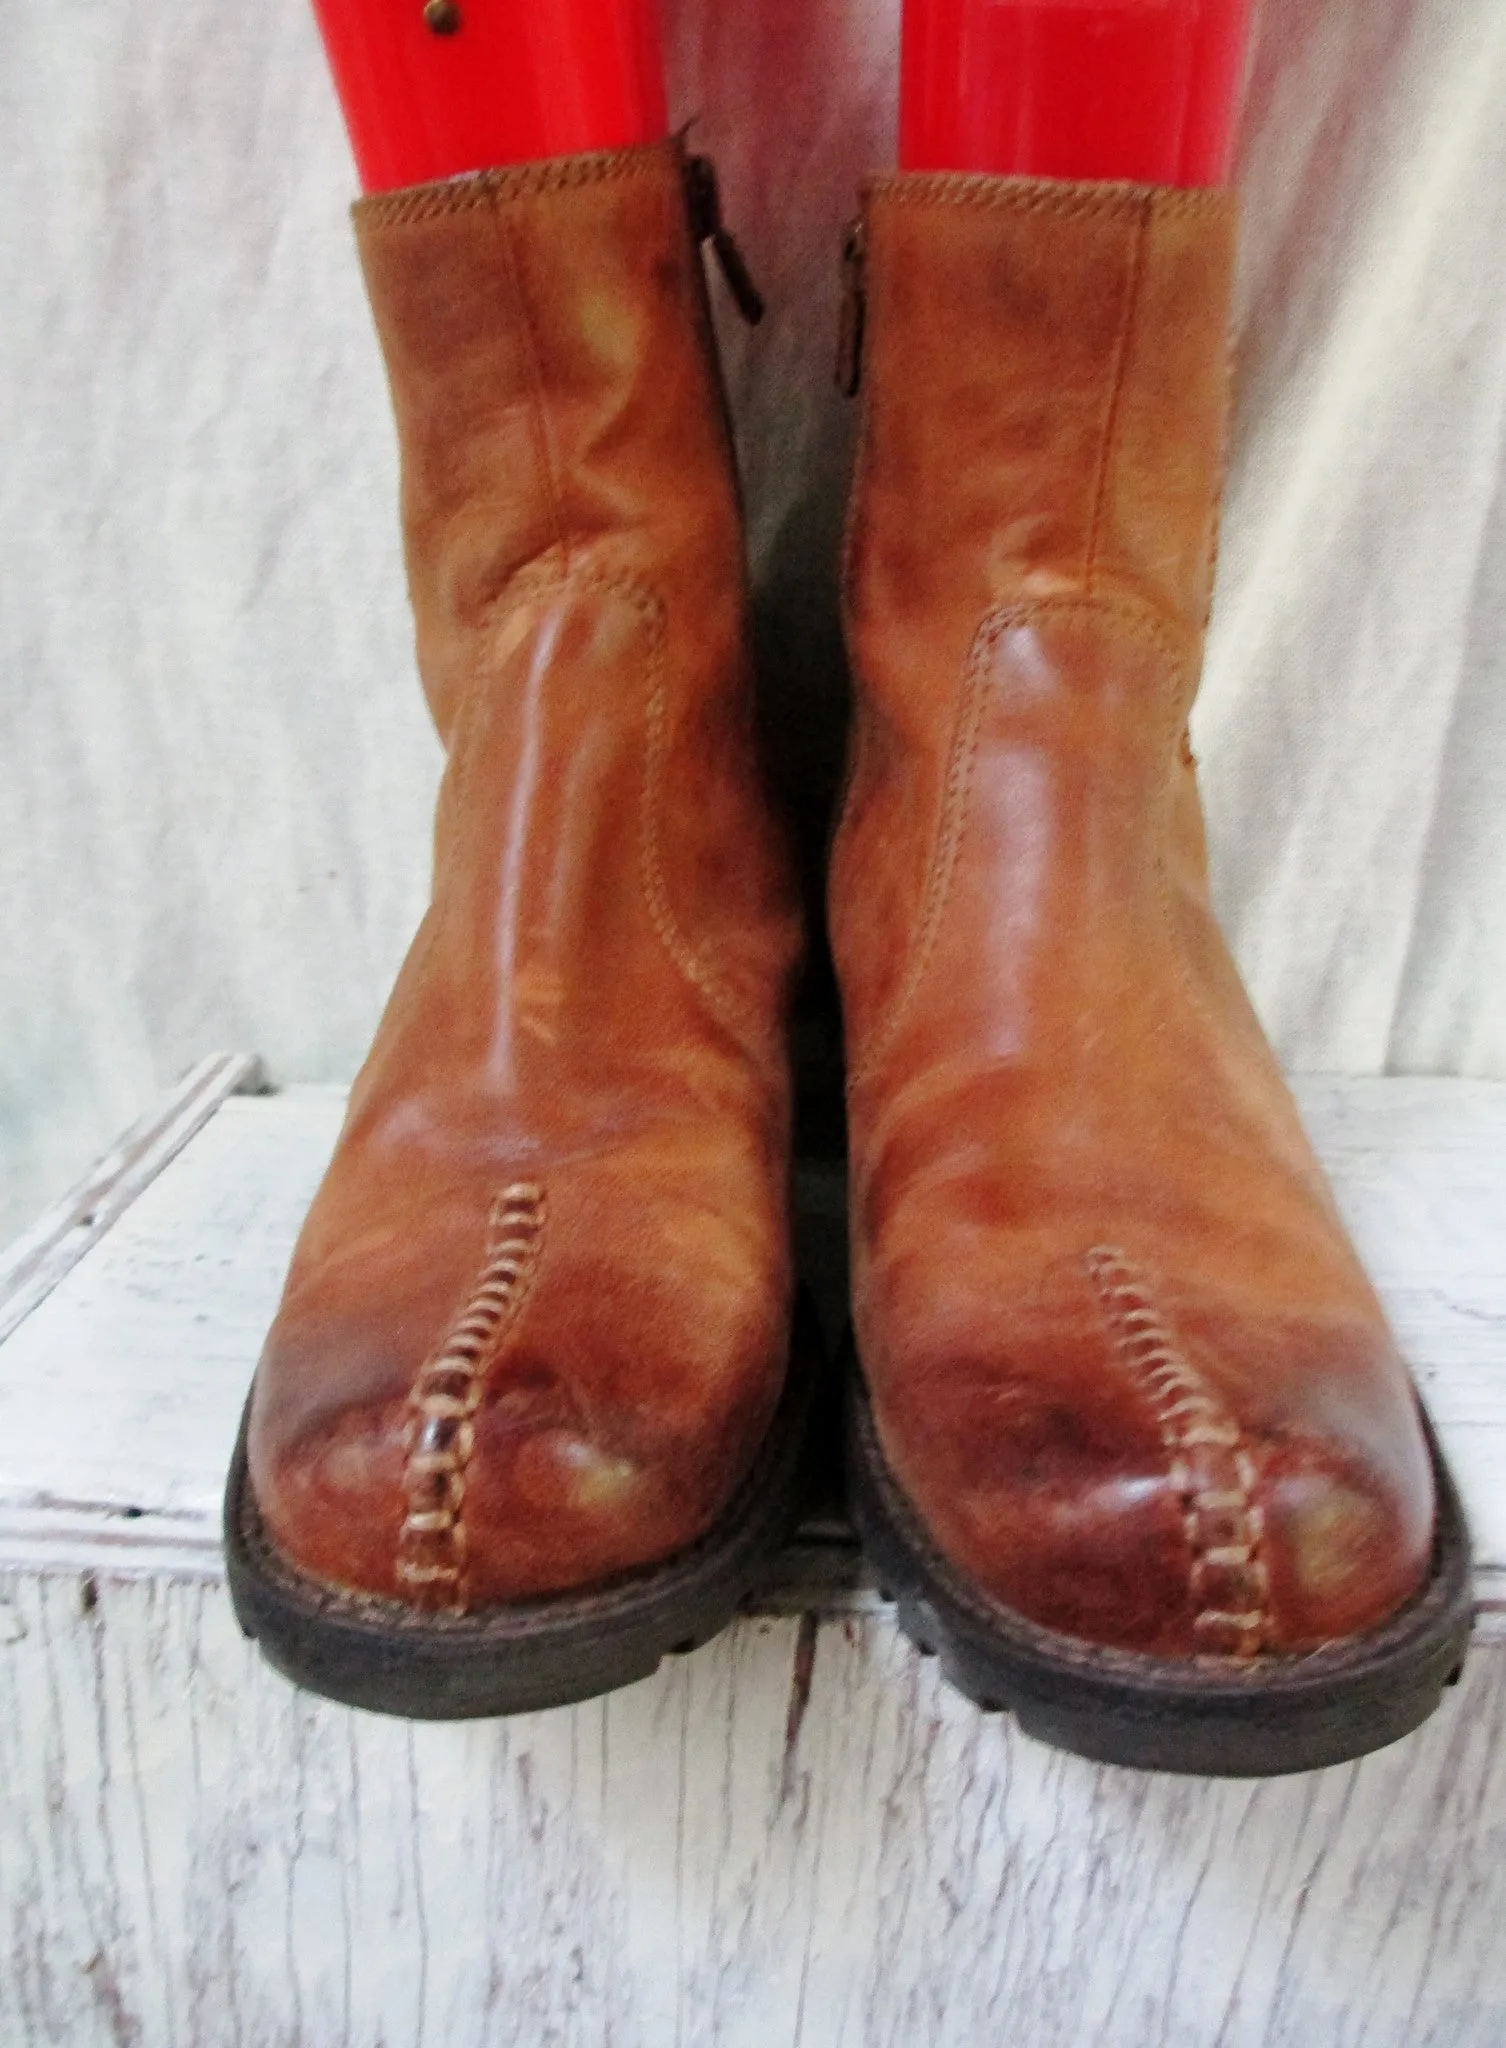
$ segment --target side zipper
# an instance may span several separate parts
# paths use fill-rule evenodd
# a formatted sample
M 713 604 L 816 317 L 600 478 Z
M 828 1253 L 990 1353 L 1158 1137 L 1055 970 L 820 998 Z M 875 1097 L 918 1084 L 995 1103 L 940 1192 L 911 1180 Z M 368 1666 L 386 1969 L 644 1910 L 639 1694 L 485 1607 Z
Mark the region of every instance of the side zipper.
M 842 288 L 836 371 L 837 388 L 847 397 L 854 397 L 860 388 L 867 305 L 866 280 L 866 232 L 863 218 L 859 216 L 850 223 L 844 235 L 842 254 Z
M 711 159 L 703 155 L 689 155 L 685 160 L 685 179 L 692 231 L 698 243 L 710 244 L 728 289 L 743 319 L 751 326 L 763 320 L 765 303 L 754 282 L 740 248 L 723 219 L 717 174 Z

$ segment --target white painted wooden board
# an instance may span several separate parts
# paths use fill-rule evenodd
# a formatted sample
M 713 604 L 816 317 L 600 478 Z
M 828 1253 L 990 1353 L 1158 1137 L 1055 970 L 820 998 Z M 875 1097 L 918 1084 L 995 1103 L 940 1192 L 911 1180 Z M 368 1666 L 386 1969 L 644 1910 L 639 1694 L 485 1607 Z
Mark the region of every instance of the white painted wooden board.
M 1188 1781 L 1095 1767 L 1040 1747 L 960 1700 L 877 1616 L 847 1616 L 819 1627 L 807 1702 L 791 1680 L 802 1623 L 753 1619 L 634 1688 L 576 1708 L 498 1723 L 406 1725 L 296 1695 L 240 1639 L 218 1586 L 104 1580 L 87 1615 L 69 1577 L 13 1578 L 0 1661 L 0 2040 L 9 2048 L 543 2048 L 1216 2048 L 1499 2048 L 1506 2034 L 1506 1653 L 1482 1651 L 1424 1732 L 1360 1764 L 1264 1784 Z
M 231 1095 L 267 1092 L 262 1064 L 254 1054 L 211 1054 L 185 1075 L 164 1106 L 148 1113 L 130 1128 L 74 1189 L 0 1253 L 0 1341 L 20 1324 L 94 1245 Z
M 1362 1764 L 1258 1786 L 1160 1778 L 1088 1765 L 1045 1749 L 951 1693 L 831 1555 L 792 1554 L 776 1607 L 611 1699 L 505 1723 L 410 1727 L 296 1694 L 239 1637 L 219 1578 L 217 1496 L 240 1405 L 299 1219 L 339 1125 L 337 1091 L 227 1101 L 0 1346 L 0 2048 L 396 2048 L 491 2048 L 491 2043 L 803 2048 L 1078 2048 L 1501 2048 L 1506 2039 L 1506 1404 L 1506 1088 L 1474 1083 L 1310 1081 L 1300 1089 L 1310 1122 L 1448 1443 L 1477 1528 L 1484 1624 L 1462 1682 L 1427 1729 Z

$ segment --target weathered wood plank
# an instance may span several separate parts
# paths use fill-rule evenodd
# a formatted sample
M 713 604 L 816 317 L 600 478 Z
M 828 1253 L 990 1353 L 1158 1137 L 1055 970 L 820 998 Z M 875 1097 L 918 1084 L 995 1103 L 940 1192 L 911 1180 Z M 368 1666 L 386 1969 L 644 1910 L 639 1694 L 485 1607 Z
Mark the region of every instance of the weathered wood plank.
M 816 1827 L 823 1937 L 807 1987 L 808 2040 L 825 2048 L 912 2048 L 919 2043 L 1101 2044 L 1286 2048 L 1412 2048 L 1425 2040 L 1477 2048 L 1506 2037 L 1506 1967 L 1497 1936 L 1506 1899 L 1505 1651 L 1477 1650 L 1463 1685 L 1424 1732 L 1362 1763 L 1292 1779 L 1250 1783 L 1172 1779 L 1094 1766 L 1031 1743 L 1007 1720 L 974 1713 L 882 1622 L 823 1626 L 808 1724 L 810 1770 L 825 1803 Z
M 65 1197 L 0 1254 L 0 1343 L 41 1303 L 135 1200 L 212 1117 L 230 1094 L 254 1092 L 265 1084 L 262 1064 L 255 1054 L 223 1053 L 209 1056 L 184 1075 L 164 1104 L 141 1118 Z
M 300 1218 L 327 1161 L 345 1109 L 342 1090 L 309 1090 L 262 1098 L 232 1097 L 41 1307 L 0 1348 L 0 1563 L 43 1564 L 50 1552 L 77 1565 L 138 1561 L 143 1570 L 161 1570 L 163 1543 L 182 1543 L 182 1569 L 218 1573 L 218 1497 L 250 1375 L 281 1286 Z
M 0 2040 L 12 2044 L 140 2041 L 147 2048 L 353 2043 L 518 2044 L 792 2039 L 797 1988 L 789 1961 L 812 1903 L 800 1808 L 781 1775 L 796 1622 L 751 1622 L 647 1684 L 573 1710 L 494 1723 L 415 1726 L 329 1707 L 279 1682 L 235 1631 L 222 1590 L 200 1584 L 100 1581 L 87 1614 L 73 1580 L 19 1576 L 6 1583 L 13 1641 L 0 1651 L 0 1922 L 10 1915 L 0 1979 Z
M 576 2047 L 968 2048 L 1003 2040 L 1041 2048 L 1421 2048 L 1500 2048 L 1506 2018 L 1506 1648 L 1479 1649 L 1436 1720 L 1405 1744 L 1353 1766 L 1264 1785 L 1173 1780 L 1097 1767 L 1048 1751 L 954 1695 L 883 1619 L 750 1621 L 610 1700 L 502 1723 L 412 1727 L 296 1695 L 239 1638 L 220 1588 L 177 1582 L 18 1576 L 0 1582 L 0 2033 L 7 2048 L 394 2048 Z

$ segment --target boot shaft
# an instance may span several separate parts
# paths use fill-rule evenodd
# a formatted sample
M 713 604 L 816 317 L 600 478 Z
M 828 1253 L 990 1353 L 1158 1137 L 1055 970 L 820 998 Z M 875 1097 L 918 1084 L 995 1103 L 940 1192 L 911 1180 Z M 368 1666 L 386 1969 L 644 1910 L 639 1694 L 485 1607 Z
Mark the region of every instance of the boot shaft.
M 1201 632 L 1209 602 L 1228 385 L 1226 342 L 1236 223 L 1235 201 L 1224 192 L 941 175 L 900 175 L 870 187 L 862 227 L 865 425 L 849 535 L 847 603 L 859 666 L 866 680 L 865 646 L 903 623 L 923 626 L 939 674 L 956 673 L 983 615 L 1004 604 L 1077 595 L 1138 601 L 1178 635 Z
M 831 868 L 831 925 L 847 1016 L 850 1081 L 856 1086 L 886 1054 L 936 1063 L 984 1030 L 1012 1057 L 1037 1040 L 1048 1012 L 1061 1030 L 1112 1005 L 1145 948 L 1165 945 L 1169 903 L 1196 969 L 1244 1032 L 1250 1024 L 1207 913 L 1201 817 L 1184 727 L 1196 691 L 1211 584 L 1225 419 L 1235 208 L 1223 192 L 909 174 L 874 186 L 863 221 L 865 421 L 849 524 L 845 612 L 858 698 L 852 774 Z
M 687 164 L 677 142 L 523 166 L 361 200 L 354 209 L 358 245 L 390 384 L 401 452 L 404 543 L 422 676 L 441 735 L 450 744 L 458 697 L 474 667 L 474 636 L 524 575 L 649 577 L 666 607 L 722 615 L 741 611 L 743 571 L 736 485 L 708 315 L 702 265 L 687 207 Z
M 434 908 L 392 1005 L 373 1058 L 384 1057 L 444 997 L 444 1041 L 507 1085 L 567 1090 L 558 1075 L 613 1056 L 633 1062 L 676 1003 L 709 1014 L 774 1070 L 783 1066 L 777 1028 L 796 941 L 785 852 L 764 800 L 755 752 L 740 507 L 698 239 L 724 244 L 708 169 L 675 142 L 556 160 L 366 199 L 355 207 L 358 242 L 391 389 L 401 453 L 403 531 L 421 677 L 448 757 L 436 818 Z

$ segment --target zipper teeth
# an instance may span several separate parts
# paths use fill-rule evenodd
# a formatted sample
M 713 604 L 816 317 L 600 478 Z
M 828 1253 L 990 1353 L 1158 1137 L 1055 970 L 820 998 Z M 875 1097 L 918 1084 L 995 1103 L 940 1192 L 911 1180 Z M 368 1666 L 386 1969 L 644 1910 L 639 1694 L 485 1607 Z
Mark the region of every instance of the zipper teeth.
M 861 385 L 864 332 L 866 324 L 866 233 L 864 219 L 860 214 L 849 224 L 844 236 L 842 251 L 842 286 L 836 369 L 836 385 L 846 397 L 856 396 Z
M 838 379 L 843 392 L 859 400 L 853 472 L 843 521 L 840 558 L 841 609 L 845 623 L 850 616 L 859 520 L 859 505 L 865 483 L 870 426 L 871 392 L 858 393 L 862 382 L 862 334 L 852 335 L 851 361 L 845 365 L 839 361 L 838 370 L 848 369 L 847 380 Z M 849 221 L 843 240 L 843 276 L 842 307 L 844 320 L 860 309 L 866 318 L 866 272 L 867 206 Z M 860 677 L 853 675 L 855 694 L 861 690 Z M 855 757 L 849 754 L 848 773 L 855 766 Z M 839 818 L 845 816 L 845 804 Z
M 766 308 L 739 245 L 726 225 L 722 211 L 719 184 L 714 164 L 708 156 L 696 155 L 686 158 L 685 172 L 692 231 L 698 243 L 710 245 L 727 287 L 742 317 L 750 326 L 759 324 Z
M 703 352 L 711 384 L 714 407 L 721 427 L 740 526 L 745 516 L 742 483 L 737 454 L 737 445 L 725 370 L 712 313 L 709 280 L 699 253 L 706 238 L 702 228 L 706 216 L 707 176 L 715 175 L 709 159 L 687 154 L 682 161 L 682 178 L 689 232 L 695 258 L 690 267 Z
M 703 243 L 714 230 L 719 212 L 719 204 L 714 169 L 708 157 L 699 154 L 686 156 L 684 168 L 692 232 L 697 243 Z

